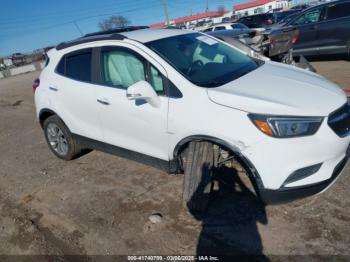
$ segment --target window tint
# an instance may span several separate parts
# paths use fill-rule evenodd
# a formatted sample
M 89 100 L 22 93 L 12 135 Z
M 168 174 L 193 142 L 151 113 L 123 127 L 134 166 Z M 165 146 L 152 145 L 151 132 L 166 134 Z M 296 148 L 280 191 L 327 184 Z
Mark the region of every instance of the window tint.
M 327 19 L 334 19 L 343 17 L 350 16 L 350 2 L 346 2 L 348 3 L 344 3 L 333 5 L 328 7 L 327 15 Z
M 110 51 L 103 51 L 101 55 L 102 79 L 103 84 L 120 88 L 126 89 L 133 84 L 137 82 L 142 80 L 146 80 L 145 75 L 145 71 L 143 62 L 137 57 L 133 54 L 129 52 L 122 50 L 114 50 Z
M 322 10 L 324 9 L 319 8 L 318 9 L 314 9 L 307 12 L 306 13 L 295 20 L 294 20 L 293 24 L 300 25 L 312 23 L 318 22 L 321 20 Z
M 158 94 L 162 94 L 164 93 L 164 89 L 163 80 L 161 73 L 155 68 L 152 65 L 150 68 L 150 80 L 153 87 Z
M 227 29 L 223 26 L 218 26 L 216 27 L 215 27 L 214 31 L 223 30 Z
M 63 56 L 60 61 L 56 68 L 56 72 L 62 75 L 65 75 L 65 56 Z
M 86 82 L 90 82 L 91 80 L 91 51 L 87 51 L 87 52 L 77 54 L 69 55 L 66 56 L 65 76 L 66 76 L 73 79 Z

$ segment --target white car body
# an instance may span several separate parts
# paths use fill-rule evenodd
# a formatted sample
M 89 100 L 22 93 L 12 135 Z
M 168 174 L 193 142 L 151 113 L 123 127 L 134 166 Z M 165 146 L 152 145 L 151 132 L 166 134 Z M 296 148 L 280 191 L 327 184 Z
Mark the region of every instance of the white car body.
M 248 27 L 241 23 L 219 23 L 221 24 L 216 24 L 209 27 L 202 31 L 205 32 L 221 30 L 230 30 L 234 29 L 238 30 L 249 29 Z
M 345 93 L 333 83 L 314 73 L 283 64 L 267 61 L 257 69 L 227 84 L 214 88 L 203 88 L 192 83 L 159 55 L 143 44 L 150 41 L 185 34 L 190 34 L 194 31 L 158 29 L 146 29 L 121 34 L 128 38 L 121 40 L 111 40 L 91 41 L 70 46 L 59 50 L 53 49 L 48 52 L 50 61 L 40 76 L 40 84 L 35 93 L 35 101 L 37 116 L 42 122 L 42 113 L 48 111 L 53 112 L 61 118 L 73 134 L 96 141 L 126 149 L 169 162 L 175 159 L 178 148 L 185 141 L 208 138 L 223 144 L 237 153 L 249 167 L 261 189 L 269 193 L 296 187 L 306 187 L 322 182 L 330 180 L 338 163 L 348 156 L 346 152 L 350 142 L 350 136 L 339 137 L 327 124 L 328 116 L 333 112 L 346 104 L 347 100 Z M 102 87 L 97 84 L 82 82 L 70 79 L 55 73 L 56 67 L 63 55 L 84 48 L 95 48 L 105 46 L 120 46 L 134 51 L 148 61 L 175 84 L 182 94 L 181 98 L 172 98 L 168 96 L 158 96 L 157 106 L 147 103 L 140 106 L 126 98 L 127 91 L 120 89 Z M 319 129 L 314 135 L 291 138 L 278 138 L 267 136 L 256 127 L 248 117 L 248 113 L 290 116 L 315 116 L 324 118 Z M 295 171 L 319 163 L 323 164 L 316 173 L 291 183 L 283 185 L 285 180 Z M 96 102 L 97 100 L 106 102 L 109 106 Z M 280 202 L 273 200 L 269 202 Z

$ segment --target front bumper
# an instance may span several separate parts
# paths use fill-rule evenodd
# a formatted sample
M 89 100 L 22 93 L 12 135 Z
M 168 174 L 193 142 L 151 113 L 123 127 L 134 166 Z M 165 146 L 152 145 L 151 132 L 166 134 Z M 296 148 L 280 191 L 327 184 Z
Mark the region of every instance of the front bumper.
M 327 121 L 324 121 L 317 133 L 313 136 L 288 139 L 278 139 L 269 137 L 262 141 L 248 148 L 242 152 L 244 157 L 249 160 L 251 172 L 258 181 L 257 185 L 260 196 L 265 203 L 272 204 L 287 202 L 296 199 L 313 195 L 323 191 L 329 187 L 336 179 L 344 168 L 350 156 L 350 136 L 341 138 L 328 126 Z M 314 171 L 304 172 L 314 166 L 320 167 L 312 170 Z
M 345 157 L 335 168 L 330 178 L 324 181 L 304 186 L 299 186 L 290 188 L 286 187 L 283 187 L 277 190 L 261 189 L 259 190 L 259 194 L 262 201 L 267 204 L 279 204 L 289 202 L 298 199 L 306 197 L 317 194 L 327 189 L 331 185 L 332 185 L 344 169 L 348 161 L 348 157 Z

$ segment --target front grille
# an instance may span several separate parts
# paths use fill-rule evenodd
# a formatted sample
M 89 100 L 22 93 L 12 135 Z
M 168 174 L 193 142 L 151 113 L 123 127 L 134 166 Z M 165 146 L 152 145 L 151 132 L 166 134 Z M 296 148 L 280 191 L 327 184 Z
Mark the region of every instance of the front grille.
M 346 104 L 328 116 L 328 124 L 333 131 L 340 137 L 344 137 L 350 134 L 350 108 L 349 104 Z

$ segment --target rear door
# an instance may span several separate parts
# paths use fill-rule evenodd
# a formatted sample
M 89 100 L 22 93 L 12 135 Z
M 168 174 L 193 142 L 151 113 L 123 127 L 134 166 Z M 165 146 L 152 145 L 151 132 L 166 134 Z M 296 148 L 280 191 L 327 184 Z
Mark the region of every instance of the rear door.
M 290 25 L 298 26 L 299 32 L 299 37 L 297 42 L 294 46 L 295 49 L 302 49 L 302 53 L 306 55 L 310 54 L 317 54 L 317 48 L 320 44 L 319 40 L 320 38 L 319 27 L 322 23 L 325 13 L 325 8 L 324 6 L 318 7 L 307 11 L 290 22 Z
M 54 81 L 48 86 L 48 90 L 51 94 L 50 98 L 52 106 L 56 112 L 63 120 L 69 128 L 72 133 L 97 140 L 101 140 L 102 136 L 101 127 L 98 120 L 98 117 L 94 94 L 94 86 L 92 83 L 92 48 L 87 48 L 69 53 L 63 56 L 55 70 L 55 74 Z
M 343 2 L 341 3 L 332 3 L 327 6 L 327 8 L 324 21 L 319 24 L 319 53 L 345 53 L 350 40 L 350 2 Z

